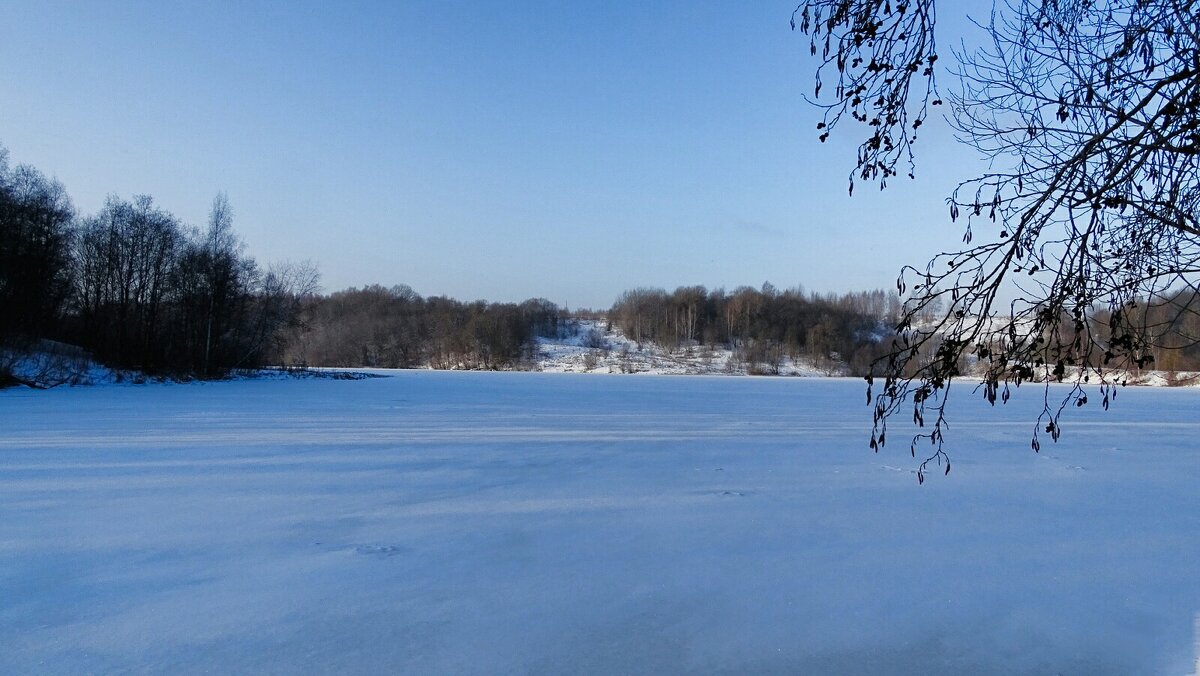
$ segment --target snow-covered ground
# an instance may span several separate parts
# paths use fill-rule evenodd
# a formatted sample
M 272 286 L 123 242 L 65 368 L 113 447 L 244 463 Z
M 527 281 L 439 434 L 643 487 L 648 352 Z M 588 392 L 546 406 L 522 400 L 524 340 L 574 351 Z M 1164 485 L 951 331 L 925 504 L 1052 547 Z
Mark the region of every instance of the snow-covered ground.
M 55 387 L 65 385 L 98 385 L 130 380 L 138 382 L 145 381 L 145 377 L 133 372 L 121 372 L 108 369 L 94 362 L 85 350 L 71 345 L 45 340 L 31 349 L 16 351 L 0 345 L 0 383 L 4 380 L 3 375 L 9 374 L 24 385 L 38 388 Z
M 369 380 L 306 379 L 0 390 L 0 673 L 777 674 L 1187 674 L 1194 668 L 1196 615 L 1200 608 L 1200 394 L 1190 389 L 1124 389 L 1107 415 L 1092 406 L 1070 413 L 1061 443 L 1029 451 L 1030 417 L 1041 399 L 1036 389 L 993 411 L 962 387 L 951 419 L 952 474 L 917 485 L 900 432 L 879 456 L 866 449 L 868 413 L 861 381 L 799 378 L 602 377 L 562 374 L 409 371 Z
M 618 327 L 603 320 L 573 319 L 562 336 L 554 338 L 537 338 L 533 366 L 538 371 L 564 373 L 644 374 L 663 375 L 739 375 L 773 373 L 767 364 L 746 364 L 729 348 L 698 345 L 672 351 L 650 342 L 639 343 L 626 337 Z M 1141 386 L 1170 387 L 1184 386 L 1200 387 L 1200 372 L 1183 371 L 1171 372 L 1146 369 L 1134 373 L 1116 370 L 1106 371 L 1104 381 Z M 811 361 L 783 357 L 774 375 L 813 377 L 843 376 L 849 371 L 844 363 L 830 360 L 819 366 Z M 1097 375 L 1092 372 L 1091 381 L 1096 381 Z
M 748 365 L 737 359 L 732 351 L 724 347 L 713 348 L 698 345 L 674 351 L 668 351 L 653 343 L 639 343 L 625 336 L 618 327 L 603 320 L 571 320 L 564 336 L 556 338 L 537 338 L 535 365 L 537 370 L 549 372 L 608 373 L 642 373 L 660 375 L 747 375 Z M 811 364 L 795 361 L 785 357 L 779 365 L 778 375 L 803 376 L 824 376 L 837 373 L 841 365 L 833 364 L 823 371 Z

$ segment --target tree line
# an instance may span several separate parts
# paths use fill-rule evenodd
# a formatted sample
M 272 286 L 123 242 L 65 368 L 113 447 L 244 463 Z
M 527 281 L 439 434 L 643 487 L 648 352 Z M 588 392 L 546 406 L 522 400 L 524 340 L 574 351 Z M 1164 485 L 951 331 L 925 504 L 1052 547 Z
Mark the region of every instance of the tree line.
M 542 298 L 516 303 L 464 302 L 440 296 L 424 298 L 407 285 L 352 288 L 313 298 L 302 330 L 294 331 L 284 355 L 289 364 L 351 367 L 482 369 L 532 368 L 538 337 L 562 337 L 576 328 L 572 320 L 605 318 L 635 342 L 654 344 L 671 351 L 702 347 L 731 349 L 751 373 L 778 373 L 785 358 L 807 359 L 831 372 L 865 374 L 882 351 L 889 325 L 902 311 L 896 294 L 882 291 L 821 295 L 794 289 L 780 292 L 767 283 L 760 290 L 742 286 L 731 292 L 699 286 L 681 287 L 673 291 L 639 287 L 621 294 L 609 310 L 566 310 Z
M 13 382 L 12 356 L 47 349 L 47 345 L 71 346 L 107 366 L 154 375 L 216 378 L 234 369 L 276 365 L 410 368 L 515 369 L 532 365 L 537 338 L 559 336 L 570 329 L 570 318 L 604 316 L 632 340 L 672 350 L 725 347 L 752 373 L 777 373 L 786 359 L 805 360 L 828 371 L 867 376 L 893 348 L 896 325 L 921 319 L 891 291 L 819 294 L 793 289 L 739 287 L 731 291 L 686 285 L 673 291 L 638 287 L 622 293 L 608 311 L 571 313 L 542 298 L 515 303 L 464 302 L 441 296 L 424 298 L 407 286 L 354 288 L 318 295 L 318 273 L 311 264 L 260 265 L 246 250 L 233 228 L 233 211 L 224 194 L 215 197 L 205 228 L 188 226 L 148 196 L 110 197 L 96 214 L 78 215 L 64 187 L 29 165 L 9 166 L 7 152 L 0 148 L 0 381 Z M 1071 368 L 1105 367 L 1108 352 L 1134 355 L 1134 366 L 1179 371 L 1200 371 L 1200 294 L 1186 289 L 1156 303 L 1134 303 L 1122 308 L 1119 322 L 1108 309 L 1051 322 L 1058 334 L 1040 335 L 1043 346 L 1058 346 L 1109 332 L 1102 344 L 1112 346 L 1081 360 L 1049 351 L 1016 365 L 1023 369 L 1052 367 L 1059 378 Z M 977 366 L 939 340 L 922 346 L 909 368 L 954 358 L 949 371 L 968 374 Z M 941 315 L 936 307 L 926 306 L 929 322 Z M 1114 333 L 1112 326 L 1129 326 L 1138 329 Z
M 189 226 L 147 196 L 109 197 L 97 213 L 78 215 L 63 185 L 28 165 L 9 166 L 7 152 L 0 148 L 0 348 L 0 372 L 11 382 L 13 355 L 47 349 L 48 341 L 84 350 L 92 359 L 110 367 L 172 377 L 220 378 L 233 369 L 278 365 L 413 368 L 513 369 L 530 366 L 538 337 L 558 336 L 569 329 L 570 313 L 543 298 L 511 303 L 464 302 L 441 296 L 424 298 L 407 286 L 353 288 L 325 295 L 318 294 L 318 273 L 311 264 L 262 266 L 248 253 L 233 228 L 233 209 L 224 194 L 215 197 L 205 228 Z M 780 292 L 767 283 L 760 290 L 742 286 L 729 293 L 697 286 L 666 290 L 639 288 L 623 293 L 605 314 L 631 338 L 673 350 L 701 345 L 729 347 L 756 372 L 776 372 L 784 357 L 848 366 L 861 374 L 878 355 L 881 327 L 900 313 L 898 298 L 882 291 L 823 296 L 794 289 Z
M 105 365 L 154 375 L 220 377 L 237 368 L 252 368 L 277 361 L 282 356 L 284 329 L 299 327 L 306 300 L 317 290 L 318 274 L 311 264 L 260 265 L 246 251 L 233 229 L 233 212 L 224 194 L 215 198 L 206 228 L 189 227 L 146 195 L 127 200 L 111 195 L 97 214 L 78 215 L 63 185 L 28 165 L 9 166 L 7 151 L 0 146 L 0 347 L 8 357 L 0 362 L 3 379 L 14 380 L 12 355 L 46 348 L 47 340 L 77 346 Z
M 785 359 L 806 360 L 827 371 L 865 375 L 892 349 L 897 323 L 921 319 L 891 291 L 820 295 L 795 288 L 781 291 L 770 285 L 710 290 L 702 286 L 630 289 L 607 310 L 569 312 L 542 298 L 516 303 L 464 302 L 441 296 L 424 298 L 407 286 L 353 288 L 326 295 L 318 294 L 318 273 L 311 264 L 260 265 L 246 250 L 233 228 L 233 211 L 224 194 L 215 197 L 205 228 L 188 226 L 148 196 L 110 197 L 96 214 L 78 215 L 64 187 L 29 165 L 9 166 L 7 152 L 0 146 L 0 380 L 13 381 L 11 355 L 47 348 L 47 341 L 80 349 L 104 365 L 156 375 L 215 378 L 235 369 L 274 365 L 416 368 L 514 369 L 531 366 L 538 337 L 559 336 L 570 329 L 570 318 L 605 316 L 631 339 L 671 350 L 726 347 L 752 373 L 777 373 Z M 1200 294 L 1187 289 L 1156 303 L 1132 303 L 1117 323 L 1105 309 L 1055 323 L 1061 335 L 1041 336 L 1045 345 L 1058 345 L 1118 324 L 1139 329 L 1109 336 L 1103 343 L 1136 357 L 1135 366 L 1176 371 L 1200 371 Z M 1044 365 L 1057 369 L 1107 365 L 1099 351 L 1083 361 L 1048 353 L 1021 364 L 1024 369 Z M 945 359 L 944 340 L 924 345 L 913 365 Z M 954 373 L 972 372 L 970 360 L 955 354 Z M 941 315 L 929 305 L 927 321 Z
M 532 361 L 536 337 L 556 337 L 566 326 L 566 313 L 548 300 L 532 299 L 519 303 L 464 302 L 441 296 L 423 298 L 407 285 L 388 287 L 373 285 L 359 289 L 351 288 L 313 299 L 304 329 L 294 332 L 285 356 L 289 363 L 325 366 L 356 367 L 466 369 L 516 369 Z
M 758 290 L 744 285 L 729 292 L 723 289 L 709 290 L 702 286 L 679 287 L 672 292 L 657 288 L 636 288 L 621 294 L 608 315 L 629 338 L 639 342 L 652 342 L 671 350 L 693 346 L 728 347 L 753 372 L 777 373 L 784 359 L 806 359 L 829 371 L 839 370 L 865 376 L 874 360 L 885 353 L 892 326 L 903 308 L 895 292 L 875 291 L 828 295 L 806 293 L 801 287 L 780 291 L 767 282 Z

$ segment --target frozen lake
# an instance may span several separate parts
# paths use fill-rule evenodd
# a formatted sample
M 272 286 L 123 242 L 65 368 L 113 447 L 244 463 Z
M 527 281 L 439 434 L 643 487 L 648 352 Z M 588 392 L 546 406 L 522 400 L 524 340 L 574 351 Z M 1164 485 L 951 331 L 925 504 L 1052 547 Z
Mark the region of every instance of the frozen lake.
M 1063 440 L 1034 455 L 1028 441 L 1041 390 L 1025 387 L 1010 406 L 992 410 L 960 384 L 948 444 L 955 470 L 918 487 L 899 428 L 879 456 L 867 449 L 869 418 L 862 381 L 490 373 L 405 372 L 366 381 L 287 380 L 0 391 L 0 672 L 540 674 L 687 673 L 1188 674 L 1195 664 L 1195 620 L 1200 604 L 1200 391 L 1124 389 L 1108 414 L 1094 405 L 1068 415 Z

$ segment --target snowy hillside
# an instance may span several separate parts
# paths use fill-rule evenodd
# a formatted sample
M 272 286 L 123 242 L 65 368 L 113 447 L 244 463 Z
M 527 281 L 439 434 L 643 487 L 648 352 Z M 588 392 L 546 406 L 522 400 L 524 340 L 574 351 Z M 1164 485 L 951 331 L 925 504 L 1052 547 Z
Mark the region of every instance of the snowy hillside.
M 698 345 L 672 353 L 653 343 L 638 343 L 625 336 L 618 327 L 603 320 L 572 320 L 563 336 L 558 338 L 539 338 L 536 348 L 535 366 L 537 370 L 549 372 L 681 374 L 696 375 L 746 375 L 752 372 L 764 373 L 772 371 L 767 365 L 750 365 L 737 359 L 732 350 Z M 811 364 L 795 361 L 785 357 L 773 375 L 802 376 L 841 375 L 840 364 L 821 370 Z
M 683 350 L 669 351 L 651 342 L 638 343 L 625 336 L 620 329 L 604 320 L 572 319 L 559 338 L 537 338 L 533 368 L 538 371 L 568 373 L 693 375 L 770 375 L 816 377 L 842 376 L 849 375 L 844 363 L 834 362 L 818 366 L 810 361 L 796 361 L 785 356 L 777 365 L 747 364 L 728 348 L 697 345 Z M 1200 386 L 1200 373 L 1191 371 L 1169 372 L 1149 369 L 1131 373 L 1114 370 L 1106 374 L 1105 381 L 1131 385 L 1163 387 Z

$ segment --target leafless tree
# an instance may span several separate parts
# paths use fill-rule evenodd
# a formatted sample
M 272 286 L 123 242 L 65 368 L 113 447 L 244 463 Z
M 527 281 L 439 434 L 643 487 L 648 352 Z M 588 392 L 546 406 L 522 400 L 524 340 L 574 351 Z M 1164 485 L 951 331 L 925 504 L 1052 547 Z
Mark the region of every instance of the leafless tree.
M 295 341 L 308 329 L 309 311 L 320 288 L 320 274 L 315 264 L 309 260 L 298 263 L 284 262 L 269 266 L 253 296 L 250 327 L 237 362 L 238 366 L 255 365 L 265 357 L 282 366 L 283 358 L 288 342 Z
M 76 302 L 86 332 L 102 359 L 110 359 L 124 367 L 149 368 L 160 361 L 159 354 L 165 347 L 162 332 L 162 319 L 171 288 L 171 277 L 181 242 L 180 225 L 172 215 L 156 206 L 149 196 L 137 196 L 130 202 L 110 195 L 100 213 L 82 220 L 80 227 L 76 256 L 77 278 Z
M 74 210 L 63 186 L 57 181 L 46 177 L 35 168 L 23 164 L 9 169 L 6 150 L 0 145 L 0 343 L 25 340 L 43 336 L 54 328 L 70 290 L 72 269 L 70 255 Z
M 974 355 L 982 366 L 982 394 L 991 402 L 1008 400 L 1010 387 L 1029 381 L 1074 383 L 1066 397 L 1051 396 L 1048 386 L 1031 444 L 1037 451 L 1042 432 L 1057 440 L 1063 410 L 1089 402 L 1082 385 L 1098 382 L 1100 404 L 1107 407 L 1120 374 L 1149 365 L 1156 347 L 1179 344 L 1180 317 L 1199 311 L 1195 303 L 1179 303 L 1181 290 L 1194 300 L 1200 254 L 1200 4 L 1192 0 L 1008 0 L 977 24 L 987 46 L 955 54 L 955 93 L 946 96 L 957 137 L 988 160 L 988 172 L 963 180 L 948 198 L 950 218 L 966 220 L 962 248 L 935 256 L 925 267 L 905 267 L 897 285 L 908 296 L 891 354 L 877 364 L 880 381 L 874 395 L 873 449 L 885 444 L 888 419 L 908 409 L 929 431 L 914 438 L 911 452 L 924 458 L 917 475 L 922 481 L 932 462 L 950 469 L 943 447 L 947 394 L 965 356 Z M 880 183 L 902 171 L 912 175 L 914 142 L 930 107 L 943 103 L 936 84 L 935 0 L 808 0 L 797 8 L 792 24 L 810 37 L 811 50 L 818 58 L 816 97 L 826 114 L 818 126 L 822 140 L 848 116 L 867 128 L 850 179 Z M 934 322 L 915 320 L 939 302 L 944 306 Z M 836 78 L 832 93 L 821 80 Z

